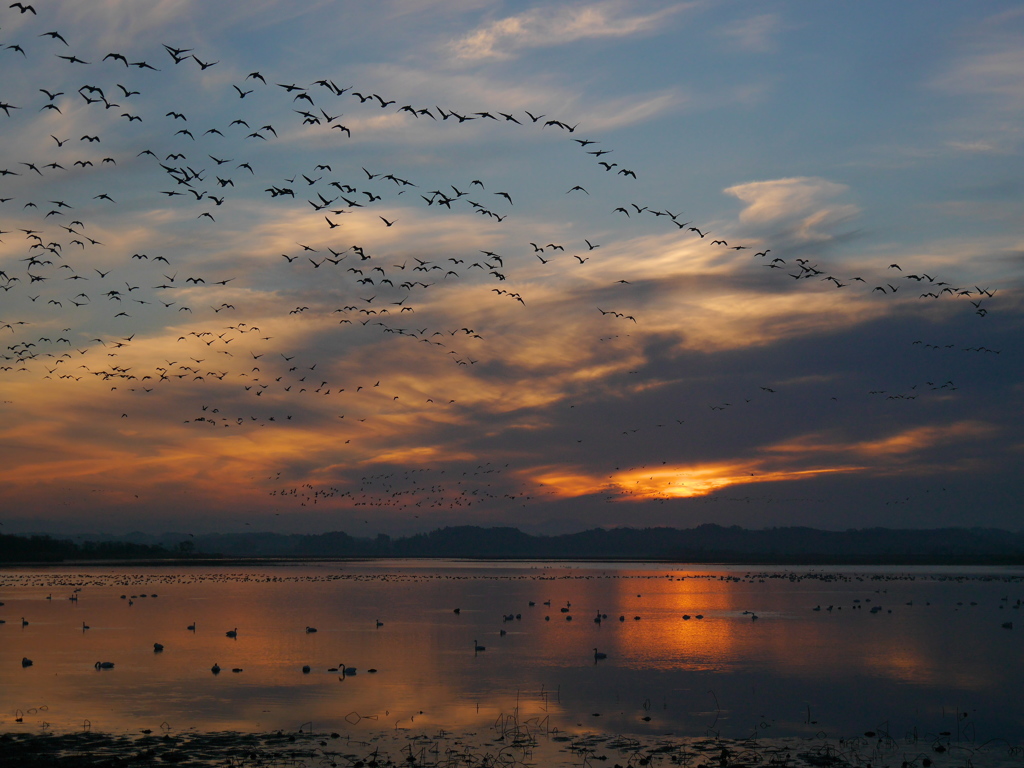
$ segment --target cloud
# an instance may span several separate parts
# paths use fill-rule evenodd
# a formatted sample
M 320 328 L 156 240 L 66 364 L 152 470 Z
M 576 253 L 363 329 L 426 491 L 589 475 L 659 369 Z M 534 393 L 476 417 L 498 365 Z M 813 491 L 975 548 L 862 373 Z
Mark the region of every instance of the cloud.
M 688 97 L 678 89 L 672 88 L 660 91 L 607 100 L 591 106 L 580 115 L 580 119 L 590 130 L 607 130 L 644 122 L 681 106 L 690 101 Z
M 994 104 L 1005 109 L 1017 110 L 1024 107 L 1024 82 L 1019 74 L 1024 70 L 1024 36 L 1013 36 L 996 44 L 996 49 L 982 49 L 965 54 L 957 59 L 946 73 L 935 81 L 932 85 L 955 94 L 980 95 L 994 97 Z
M 975 468 L 957 459 L 937 463 L 926 458 L 937 448 L 990 439 L 997 431 L 993 426 L 979 421 L 967 420 L 943 426 L 912 427 L 873 439 L 845 442 L 814 434 L 759 448 L 754 456 L 688 463 L 664 462 L 660 465 L 635 467 L 600 476 L 578 465 L 536 467 L 530 476 L 534 482 L 549 489 L 559 498 L 602 494 L 609 500 L 632 502 L 654 499 L 687 498 L 705 496 L 732 486 L 800 481 L 840 474 L 878 477 L 909 472 L 925 475 Z
M 902 466 L 921 462 L 922 456 L 942 446 L 955 445 L 992 438 L 999 430 L 991 424 L 976 420 L 964 420 L 945 425 L 910 427 L 882 437 L 847 443 L 830 441 L 821 435 L 808 435 L 763 449 L 768 454 L 812 457 L 817 461 L 830 454 L 837 457 L 852 454 L 857 455 L 863 461 L 872 462 L 878 471 L 884 472 L 891 471 L 895 462 Z
M 779 17 L 775 14 L 759 14 L 733 22 L 722 29 L 721 34 L 729 39 L 730 48 L 753 53 L 766 53 L 773 52 L 777 49 L 776 37 L 781 27 Z
M 62 26 L 92 32 L 95 36 L 95 41 L 103 45 L 115 46 L 137 45 L 140 40 L 149 44 L 158 34 L 165 34 L 170 27 L 180 34 L 195 35 L 200 32 L 211 37 L 229 31 L 277 28 L 290 21 L 304 16 L 321 19 L 334 8 L 330 0 L 309 0 L 301 4 L 282 3 L 277 0 L 252 0 L 244 4 L 224 4 L 218 7 L 192 0 L 157 0 L 141 3 L 130 0 L 98 0 L 87 4 L 67 3 L 60 6 L 58 19 Z
M 964 30 L 961 43 L 955 50 L 946 68 L 927 84 L 931 90 L 939 92 L 956 102 L 949 114 L 948 122 L 956 137 L 946 145 L 959 152 L 1015 152 L 1021 136 L 1019 116 L 1024 107 L 1024 82 L 1020 75 L 1024 68 L 1024 15 L 1015 10 L 988 17 Z
M 985 140 L 976 140 L 972 141 L 948 141 L 947 146 L 951 149 L 959 152 L 972 153 L 987 153 L 1006 152 L 1007 148 L 998 146 L 995 142 Z
M 722 191 L 739 199 L 747 205 L 739 216 L 741 223 L 758 227 L 769 225 L 783 225 L 797 242 L 819 242 L 831 240 L 835 236 L 831 231 L 856 217 L 861 210 L 853 204 L 835 204 L 827 202 L 849 190 L 846 185 L 815 177 L 794 177 L 765 181 L 750 182 L 729 187 Z
M 511 16 L 488 23 L 472 31 L 449 45 L 456 58 L 464 61 L 503 60 L 514 58 L 517 53 L 524 49 L 555 46 L 580 40 L 627 37 L 658 32 L 666 19 L 688 6 L 681 4 L 647 14 L 629 14 L 627 4 L 613 1 L 556 8 L 539 7 L 515 16 Z
M 771 72 L 738 86 L 706 56 L 705 44 L 723 61 L 770 50 L 788 21 L 766 12 L 729 13 L 693 37 L 687 51 L 709 66 L 697 80 L 675 77 L 678 51 L 658 48 L 690 7 L 661 0 L 499 4 L 489 0 L 392 0 L 348 14 L 322 0 L 296 8 L 267 0 L 226 9 L 183 0 L 98 0 L 97 9 L 66 3 L 54 23 L 92 66 L 89 78 L 122 106 L 109 109 L 78 96 L 82 73 L 51 54 L 64 48 L 25 26 L 26 58 L 9 53 L 11 117 L 4 115 L 7 186 L 0 265 L 11 279 L 3 295 L 5 469 L 6 505 L 46 516 L 117 508 L 130 524 L 140 504 L 174 522 L 184 509 L 214 525 L 257 510 L 270 521 L 309 498 L 270 496 L 285 481 L 360 492 L 363 476 L 410 472 L 409 494 L 319 497 L 327 528 L 371 505 L 397 527 L 410 520 L 553 520 L 569 508 L 584 510 L 570 525 L 593 524 L 595 498 L 720 502 L 727 489 L 850 488 L 858 482 L 925 477 L 926 463 L 989 459 L 1012 431 L 973 429 L 1017 402 L 978 388 L 1013 364 L 1009 325 L 1020 312 L 1020 238 L 990 222 L 1010 217 L 1019 189 L 976 163 L 978 179 L 959 177 L 956 200 L 903 195 L 903 210 L 970 216 L 971 220 L 842 247 L 871 190 L 788 168 L 785 154 L 765 158 L 763 177 L 726 176 L 707 196 L 700 167 L 680 171 L 688 147 L 726 174 L 738 147 L 729 131 L 710 138 L 705 127 L 653 125 L 656 117 L 749 104 L 771 90 Z M 998 99 L 1016 54 L 994 24 L 964 34 L 990 34 L 994 45 L 954 49 L 949 74 Z M 971 128 L 915 143 L 965 163 L 1006 150 L 971 111 Z M 941 285 L 999 288 L 983 321 L 962 298 L 923 302 L 912 272 Z M 863 391 L 951 377 L 963 388 L 910 402 L 864 400 Z M 314 85 L 324 73 L 361 92 L 386 94 L 390 108 Z M 206 72 L 190 59 L 176 67 L 160 44 L 165 41 L 221 63 Z M 482 470 L 472 512 L 449 504 L 469 498 L 474 468 L 487 462 L 508 466 L 500 480 Z M 154 63 L 160 72 L 133 70 L 102 58 L 113 49 Z M 638 180 L 602 171 L 589 147 L 637 170 Z M 656 77 L 629 76 L 638 45 Z M 195 168 L 188 188 L 159 165 Z M 245 135 L 268 121 L 276 127 L 265 143 Z M 456 194 L 450 209 L 430 200 L 434 188 Z M 64 92 L 47 111 L 37 86 Z M 543 122 L 554 117 L 580 127 L 572 136 Z M 294 82 L 309 88 L 301 97 L 274 84 Z M 397 111 L 405 104 L 430 108 L 430 116 Z M 42 243 L 31 243 L 19 230 L 39 230 Z M 476 120 L 443 119 L 451 108 Z M 873 290 L 900 280 L 899 294 Z M 258 66 L 270 84 L 245 76 Z M 983 344 L 1004 354 L 967 353 Z M 242 101 L 232 84 L 254 91 Z M 297 197 L 273 194 L 286 184 Z

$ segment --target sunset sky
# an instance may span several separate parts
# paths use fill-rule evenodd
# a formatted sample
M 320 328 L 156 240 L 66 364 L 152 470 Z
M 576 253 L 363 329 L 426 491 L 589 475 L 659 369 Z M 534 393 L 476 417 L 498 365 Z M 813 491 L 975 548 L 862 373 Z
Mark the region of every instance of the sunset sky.
M 0 532 L 244 531 L 406 533 L 454 524 L 509 525 L 547 534 L 600 526 L 807 525 L 821 528 L 991 526 L 1019 529 L 1024 463 L 1024 231 L 1024 9 L 1012 2 L 507 2 L 443 0 L 200 2 L 196 0 L 36 0 L 29 9 L 0 7 L 0 456 Z

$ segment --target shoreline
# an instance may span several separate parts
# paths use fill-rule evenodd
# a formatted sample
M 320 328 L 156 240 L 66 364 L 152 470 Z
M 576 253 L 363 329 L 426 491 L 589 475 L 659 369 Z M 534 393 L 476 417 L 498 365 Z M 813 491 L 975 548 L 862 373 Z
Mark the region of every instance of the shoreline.
M 405 730 L 382 731 L 357 738 L 336 732 L 299 731 L 292 733 L 205 732 L 118 734 L 84 731 L 66 734 L 17 732 L 0 732 L 0 764 L 31 768 L 110 768 L 135 765 L 231 766 L 235 768 L 287 765 L 321 765 L 378 768 L 406 766 L 483 768 L 533 766 L 557 767 L 601 765 L 612 766 L 680 765 L 694 768 L 761 765 L 807 768 L 894 766 L 936 768 L 971 765 L 975 768 L 999 768 L 1024 765 L 1024 749 L 999 739 L 982 744 L 954 740 L 949 736 L 935 736 L 932 740 L 898 739 L 871 731 L 852 737 L 830 737 L 823 733 L 812 737 L 726 739 L 712 733 L 699 736 L 658 736 L 642 738 L 597 734 L 565 734 L 530 730 L 528 723 L 495 726 L 491 733 L 414 732 Z

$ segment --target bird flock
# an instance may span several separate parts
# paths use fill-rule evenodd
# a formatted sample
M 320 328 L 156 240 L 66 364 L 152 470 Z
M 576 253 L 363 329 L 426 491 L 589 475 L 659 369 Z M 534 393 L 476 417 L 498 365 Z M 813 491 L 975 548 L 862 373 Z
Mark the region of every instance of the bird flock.
M 646 281 L 628 272 L 605 282 L 602 257 L 642 231 L 719 259 L 749 258 L 742 268 L 755 279 L 770 274 L 778 290 L 841 291 L 864 300 L 955 302 L 981 322 L 992 310 L 999 289 L 889 262 L 856 274 L 716 229 L 663 202 L 642 202 L 644 173 L 622 150 L 588 134 L 580 120 L 534 110 L 439 105 L 429 92 L 408 100 L 349 80 L 343 72 L 315 72 L 303 81 L 231 62 L 188 41 L 110 50 L 53 23 L 46 3 L 13 3 L 0 14 L 0 125 L 6 138 L 0 161 L 0 384 L 26 398 L 37 387 L 55 387 L 60 399 L 104 408 L 120 430 L 141 416 L 178 424 L 203 435 L 330 426 L 337 450 L 380 451 L 381 440 L 416 439 L 424 425 L 457 425 L 470 406 L 478 416 L 475 382 L 507 376 L 508 336 L 501 327 L 538 322 L 530 356 L 559 335 L 541 319 L 556 306 L 549 285 L 574 285 L 601 304 L 577 301 L 571 312 L 612 361 L 635 360 L 644 343 Z M 594 231 L 551 236 L 538 224 L 530 192 L 457 167 L 370 162 L 364 149 L 382 127 L 398 125 L 439 141 L 488 140 L 522 146 L 551 145 L 577 164 L 581 178 L 556 190 L 569 215 L 581 205 L 604 223 Z M 543 484 L 518 478 L 507 488 L 418 486 L 365 496 L 359 504 L 400 503 L 403 492 L 416 497 L 408 506 L 458 508 L 486 494 L 489 502 L 521 504 L 544 495 Z M 638 454 L 620 440 L 643 430 L 684 429 L 695 408 L 725 411 L 741 404 L 732 399 L 684 407 L 659 423 L 607 429 L 616 463 L 643 468 Z M 288 471 L 267 476 L 267 495 L 309 502 L 350 502 L 369 488 L 287 483 Z M 897 400 L 955 388 L 952 379 L 875 390 Z M 266 246 L 259 252 L 236 253 L 231 243 L 257 230 Z M 467 233 L 417 248 L 417 240 L 432 229 Z M 765 404 L 778 386 L 764 381 L 743 402 Z M 1001 352 L 980 344 L 960 350 L 994 356 Z M 913 342 L 928 350 L 954 347 Z

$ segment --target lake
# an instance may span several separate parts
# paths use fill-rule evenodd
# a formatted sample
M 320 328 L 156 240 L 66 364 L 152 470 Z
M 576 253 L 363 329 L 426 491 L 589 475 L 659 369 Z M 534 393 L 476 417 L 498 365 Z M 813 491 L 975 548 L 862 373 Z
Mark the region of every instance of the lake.
M 654 735 L 789 736 L 883 732 L 899 737 L 1024 741 L 1024 708 L 1021 704 L 1024 568 L 867 568 L 684 567 L 659 564 L 436 561 L 321 562 L 233 566 L 81 565 L 0 569 L 0 718 L 4 730 L 136 732 L 143 729 L 270 731 L 308 727 L 353 733 L 406 728 L 474 730 L 510 717 L 548 731 Z

